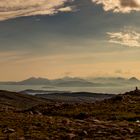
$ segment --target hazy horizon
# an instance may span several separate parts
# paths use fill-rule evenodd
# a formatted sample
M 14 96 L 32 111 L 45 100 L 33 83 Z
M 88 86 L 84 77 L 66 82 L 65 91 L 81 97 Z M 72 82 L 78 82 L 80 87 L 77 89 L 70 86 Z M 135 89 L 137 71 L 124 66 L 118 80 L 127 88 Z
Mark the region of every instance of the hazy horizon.
M 131 0 L 127 1 L 119 0 L 114 1 L 104 0 L 30 0 L 27 1 L 23 0 L 8 0 L 6 1 L 0 1 L 0 77 L 0 81 L 18 81 L 26 79 L 30 77 L 46 77 L 50 79 L 54 79 L 67 76 L 74 77 L 123 77 L 127 78 L 136 77 L 140 80 L 140 27 L 139 29 L 140 21 L 140 4 L 139 0 Z
M 109 80 L 114 79 L 116 79 L 121 78 L 125 80 L 128 80 L 132 78 L 137 78 L 135 79 L 140 80 L 139 78 L 133 76 L 129 77 L 114 76 L 97 76 L 91 77 L 93 76 L 89 77 L 84 77 L 70 76 L 65 76 L 52 78 L 46 77 L 39 77 L 35 76 L 32 76 L 28 77 L 23 78 L 25 79 L 13 80 L 2 80 L 4 81 L 1 80 L 0 82 L 18 82 L 30 79 L 37 79 L 35 80 L 39 79 L 54 80 L 61 79 L 70 78 L 70 79 L 74 78 L 86 80 L 89 81 L 87 80 L 94 79 L 92 80 L 96 79 L 94 80 L 99 79 L 111 79 Z

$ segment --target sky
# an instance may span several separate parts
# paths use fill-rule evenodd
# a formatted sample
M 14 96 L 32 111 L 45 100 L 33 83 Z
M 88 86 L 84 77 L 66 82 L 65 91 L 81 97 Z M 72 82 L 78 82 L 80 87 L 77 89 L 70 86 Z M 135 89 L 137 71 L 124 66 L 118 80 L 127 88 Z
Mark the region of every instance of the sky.
M 140 78 L 140 24 L 140 0 L 27 0 L 0 0 L 0 81 L 22 80 L 32 76 L 39 77 L 44 77 L 52 79 L 65 76 L 80 77 L 134 77 Z

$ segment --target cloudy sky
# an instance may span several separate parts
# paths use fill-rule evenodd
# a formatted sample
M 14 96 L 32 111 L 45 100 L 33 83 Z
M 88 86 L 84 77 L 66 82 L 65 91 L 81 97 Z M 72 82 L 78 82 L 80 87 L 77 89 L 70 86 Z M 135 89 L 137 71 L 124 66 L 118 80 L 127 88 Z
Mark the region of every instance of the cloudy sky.
M 13 80 L 21 80 L 32 76 L 54 78 L 66 76 L 90 77 L 105 76 L 117 76 L 130 77 L 135 76 L 140 78 L 140 19 L 140 0 L 27 0 L 0 0 L 0 81 Z

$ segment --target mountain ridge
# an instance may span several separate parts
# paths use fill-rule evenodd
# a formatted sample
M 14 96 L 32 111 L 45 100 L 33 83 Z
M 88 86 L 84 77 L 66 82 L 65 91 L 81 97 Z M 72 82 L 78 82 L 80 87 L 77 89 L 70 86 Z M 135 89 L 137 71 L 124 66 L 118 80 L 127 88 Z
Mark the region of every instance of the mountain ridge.
M 128 84 L 140 84 L 140 80 L 135 77 L 128 78 L 118 77 L 104 77 L 88 78 L 71 77 L 65 76 L 67 77 L 64 77 L 56 79 L 52 79 L 37 77 L 39 78 L 33 77 L 31 77 L 21 81 L 13 82 L 0 82 L 0 85 L 46 85 L 51 86 L 74 87 L 97 87 L 110 86 L 119 86 L 123 84 L 123 85 Z

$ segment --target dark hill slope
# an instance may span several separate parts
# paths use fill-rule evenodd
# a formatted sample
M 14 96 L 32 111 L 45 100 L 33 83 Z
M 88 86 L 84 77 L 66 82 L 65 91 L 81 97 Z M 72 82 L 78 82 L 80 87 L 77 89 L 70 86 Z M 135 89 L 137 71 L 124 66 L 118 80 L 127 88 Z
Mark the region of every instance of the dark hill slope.
M 46 100 L 44 99 L 38 98 L 33 96 L 20 94 L 20 93 L 6 91 L 2 91 L 1 89 L 0 94 L 0 109 L 5 109 L 3 108 L 11 109 L 9 108 L 14 109 L 20 109 L 29 108 L 36 105 L 46 102 Z
M 49 100 L 60 101 L 68 103 L 75 103 L 82 102 L 80 103 L 86 102 L 91 103 L 97 101 L 101 101 L 105 99 L 111 98 L 112 97 L 116 95 L 110 94 L 95 93 L 85 92 L 65 92 L 63 93 L 59 93 L 43 94 L 36 94 L 37 98 L 38 97 L 44 98 Z

